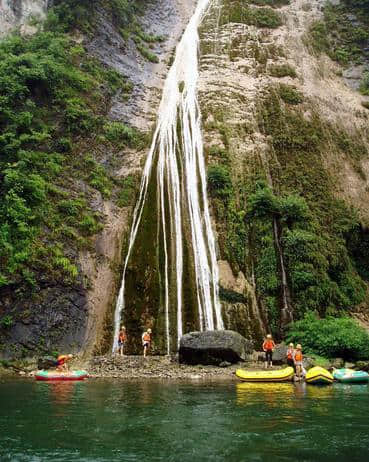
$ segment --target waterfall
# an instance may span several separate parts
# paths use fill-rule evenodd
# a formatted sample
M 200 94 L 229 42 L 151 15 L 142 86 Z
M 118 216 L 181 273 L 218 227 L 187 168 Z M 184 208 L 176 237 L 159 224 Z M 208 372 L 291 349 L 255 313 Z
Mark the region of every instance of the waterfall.
M 218 294 L 218 268 L 216 258 L 215 241 L 211 225 L 206 189 L 206 174 L 201 127 L 201 116 L 197 100 L 199 25 L 208 7 L 212 0 L 199 0 L 194 13 L 189 22 L 177 47 L 174 61 L 169 71 L 164 85 L 161 102 L 159 107 L 157 124 L 143 172 L 138 200 L 133 215 L 133 220 L 123 272 L 121 285 L 115 311 L 115 326 L 113 352 L 116 348 L 118 332 L 125 305 L 125 282 L 127 267 L 138 232 L 150 182 L 156 171 L 158 217 L 163 245 L 164 260 L 162 273 L 160 277 L 164 287 L 164 296 L 163 305 L 165 316 L 166 347 L 168 355 L 171 350 L 170 327 L 170 293 L 176 293 L 177 339 L 183 335 L 182 314 L 182 287 L 184 274 L 183 253 L 184 242 L 183 223 L 184 209 L 189 218 L 189 222 L 195 274 L 195 282 L 200 330 L 224 329 Z M 168 246 L 175 252 L 174 262 L 175 268 L 169 268 Z M 175 284 L 170 277 L 171 270 L 175 271 Z

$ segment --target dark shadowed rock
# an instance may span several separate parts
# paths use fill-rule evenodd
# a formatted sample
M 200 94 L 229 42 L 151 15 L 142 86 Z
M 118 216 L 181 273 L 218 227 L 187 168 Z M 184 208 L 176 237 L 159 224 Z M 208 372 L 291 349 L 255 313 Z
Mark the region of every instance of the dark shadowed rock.
M 364 371 L 369 372 L 369 361 L 358 361 L 357 363 L 356 361 L 355 368 L 356 370 L 360 370 Z
M 57 362 L 55 358 L 50 356 L 46 356 L 38 359 L 37 366 L 39 370 L 45 370 L 53 368 L 56 366 L 56 362 Z
M 251 341 L 246 339 L 238 333 L 230 330 L 222 331 L 192 332 L 183 336 L 180 341 L 179 354 L 179 362 L 189 364 L 218 365 L 225 362 L 234 363 L 247 358 L 247 355 L 252 353 L 253 349 L 253 345 Z

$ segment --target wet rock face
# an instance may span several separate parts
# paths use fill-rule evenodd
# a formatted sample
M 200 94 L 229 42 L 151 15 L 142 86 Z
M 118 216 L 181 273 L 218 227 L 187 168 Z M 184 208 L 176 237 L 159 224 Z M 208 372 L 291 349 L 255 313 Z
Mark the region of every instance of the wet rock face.
M 37 299 L 21 300 L 11 307 L 6 306 L 11 298 L 4 297 L 0 306 L 0 319 L 3 311 L 11 314 L 6 317 L 10 322 L 0 324 L 0 359 L 10 359 L 36 353 L 47 353 L 52 351 L 67 352 L 77 352 L 83 347 L 88 313 L 85 295 L 83 291 L 76 288 L 57 286 L 45 288 L 37 294 Z
M 48 7 L 53 3 L 49 0 L 0 0 L 0 36 L 6 34 L 16 27 L 24 25 L 30 17 L 43 18 Z
M 223 331 L 193 332 L 186 334 L 181 338 L 179 350 L 179 363 L 189 364 L 218 365 L 225 361 L 231 363 L 235 363 L 241 360 L 245 360 L 247 356 L 253 352 L 253 343 L 238 333 L 230 330 Z

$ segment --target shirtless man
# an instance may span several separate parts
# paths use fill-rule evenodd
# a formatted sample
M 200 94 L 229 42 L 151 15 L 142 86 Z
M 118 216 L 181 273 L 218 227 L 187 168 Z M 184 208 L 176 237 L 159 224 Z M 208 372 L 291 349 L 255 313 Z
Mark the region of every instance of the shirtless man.
M 151 334 L 152 332 L 150 328 L 148 330 L 143 333 L 142 337 L 143 351 L 143 355 L 145 359 L 147 352 L 151 345 Z

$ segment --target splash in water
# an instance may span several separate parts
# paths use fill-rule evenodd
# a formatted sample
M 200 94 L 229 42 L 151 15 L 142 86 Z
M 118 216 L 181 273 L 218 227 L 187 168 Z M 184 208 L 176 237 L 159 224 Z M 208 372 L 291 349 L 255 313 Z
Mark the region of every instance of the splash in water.
M 185 209 L 189 217 L 193 254 L 200 330 L 224 329 L 218 297 L 218 271 L 214 236 L 212 231 L 206 189 L 206 175 L 201 128 L 201 116 L 197 100 L 199 25 L 212 0 L 199 0 L 195 11 L 177 47 L 175 58 L 165 82 L 158 115 L 158 121 L 144 169 L 141 184 L 139 198 L 134 211 L 128 249 L 123 271 L 122 281 L 115 312 L 115 330 L 113 352 L 117 346 L 117 338 L 124 305 L 126 271 L 140 224 L 150 180 L 156 169 L 158 189 L 158 210 L 163 242 L 164 261 L 162 278 L 164 289 L 164 305 L 167 353 L 171 351 L 170 337 L 169 294 L 176 293 L 177 313 L 177 339 L 183 335 L 182 314 L 183 254 L 183 237 L 182 222 Z M 168 246 L 175 249 L 175 283 L 170 276 Z

